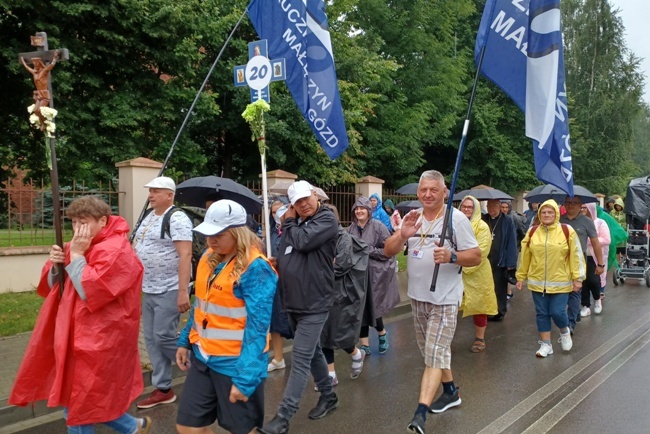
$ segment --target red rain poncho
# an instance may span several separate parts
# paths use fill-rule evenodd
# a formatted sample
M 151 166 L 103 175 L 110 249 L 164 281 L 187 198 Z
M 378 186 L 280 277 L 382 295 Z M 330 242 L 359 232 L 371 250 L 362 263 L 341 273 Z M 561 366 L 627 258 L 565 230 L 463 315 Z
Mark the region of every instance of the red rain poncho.
M 66 277 L 64 294 L 60 300 L 58 282 L 50 289 L 47 276 L 53 264 L 49 260 L 45 263 L 37 290 L 40 295 L 46 298 L 39 314 L 9 399 L 10 404 L 22 406 L 38 400 L 47 400 L 48 407 L 64 406 L 69 408 L 68 425 L 83 425 L 109 421 L 122 416 L 143 390 L 142 374 L 138 350 L 138 340 L 141 305 L 140 296 L 143 268 L 127 239 L 128 225 L 122 217 L 110 216 L 107 224 L 93 240 L 85 255 L 87 263 L 82 272 L 82 286 L 86 295 L 86 301 L 81 299 L 70 280 Z M 65 244 L 66 266 L 69 262 L 69 245 Z

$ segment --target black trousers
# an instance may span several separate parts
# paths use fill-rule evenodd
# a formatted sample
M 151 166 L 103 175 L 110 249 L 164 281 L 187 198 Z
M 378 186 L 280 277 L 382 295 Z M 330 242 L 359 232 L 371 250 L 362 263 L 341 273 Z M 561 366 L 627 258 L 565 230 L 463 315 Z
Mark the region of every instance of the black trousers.
M 509 283 L 507 277 L 507 268 L 498 266 L 494 264 L 491 264 L 496 296 L 497 300 L 498 310 L 499 315 L 504 316 L 507 312 L 507 291 Z
M 594 300 L 600 300 L 600 293 L 601 283 L 599 275 L 595 274 L 596 266 L 595 258 L 591 256 L 586 256 L 586 278 L 583 282 L 581 300 L 582 306 L 590 307 L 590 300 L 592 295 Z

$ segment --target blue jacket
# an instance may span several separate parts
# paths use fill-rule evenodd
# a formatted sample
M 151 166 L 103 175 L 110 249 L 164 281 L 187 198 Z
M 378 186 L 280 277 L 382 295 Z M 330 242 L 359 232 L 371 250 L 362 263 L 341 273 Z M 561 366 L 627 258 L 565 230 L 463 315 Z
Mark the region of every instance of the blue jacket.
M 377 193 L 373 193 L 369 198 L 370 199 L 375 198 L 378 202 L 376 207 L 372 210 L 372 218 L 381 222 L 387 227 L 390 233 L 394 232 L 393 231 L 392 226 L 390 222 L 390 218 L 384 209 L 383 210 L 382 201 Z

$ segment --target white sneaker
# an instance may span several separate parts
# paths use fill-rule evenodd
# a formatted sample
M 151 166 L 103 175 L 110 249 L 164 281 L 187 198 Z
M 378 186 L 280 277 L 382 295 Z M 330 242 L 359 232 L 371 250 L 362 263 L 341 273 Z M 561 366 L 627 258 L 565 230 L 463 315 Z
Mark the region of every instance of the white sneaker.
M 581 309 L 580 314 L 581 317 L 586 317 L 591 315 L 591 311 L 590 307 L 583 306 Z
M 538 341 L 541 345 L 539 349 L 536 354 L 537 357 L 544 358 L 548 356 L 549 355 L 553 354 L 553 349 L 551 344 L 547 344 L 541 341 Z
M 284 360 L 278 362 L 274 359 L 272 359 L 272 361 L 268 364 L 268 368 L 267 371 L 270 372 L 277 370 L 286 368 L 286 365 Z
M 601 313 L 603 308 L 601 300 L 596 300 L 594 303 L 594 312 L 595 314 L 599 314 Z
M 563 351 L 570 351 L 573 345 L 572 340 L 570 333 L 570 332 L 565 333 L 567 334 L 561 334 L 561 335 L 558 341 L 561 345 Z

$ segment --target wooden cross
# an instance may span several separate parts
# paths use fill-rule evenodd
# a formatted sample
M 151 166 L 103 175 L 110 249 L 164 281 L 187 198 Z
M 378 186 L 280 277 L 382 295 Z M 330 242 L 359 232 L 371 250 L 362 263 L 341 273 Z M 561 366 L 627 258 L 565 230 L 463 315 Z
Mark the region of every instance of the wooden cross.
M 34 113 L 39 117 L 41 130 L 45 132 L 46 124 L 45 119 L 40 109 L 44 107 L 53 108 L 53 97 L 50 73 L 57 61 L 64 61 L 69 59 L 68 49 L 49 50 L 46 32 L 39 32 L 31 37 L 31 45 L 36 47 L 36 51 L 22 53 L 18 55 L 20 63 L 32 74 L 35 86 L 34 97 L 35 104 Z M 48 133 L 50 154 L 49 168 L 51 177 L 54 226 L 57 245 L 63 248 L 63 242 L 61 216 L 61 209 L 59 197 L 59 190 L 58 173 L 54 134 Z M 58 266 L 59 286 L 59 295 L 62 295 L 64 287 L 64 266 Z M 28 62 L 34 66 L 28 66 Z

